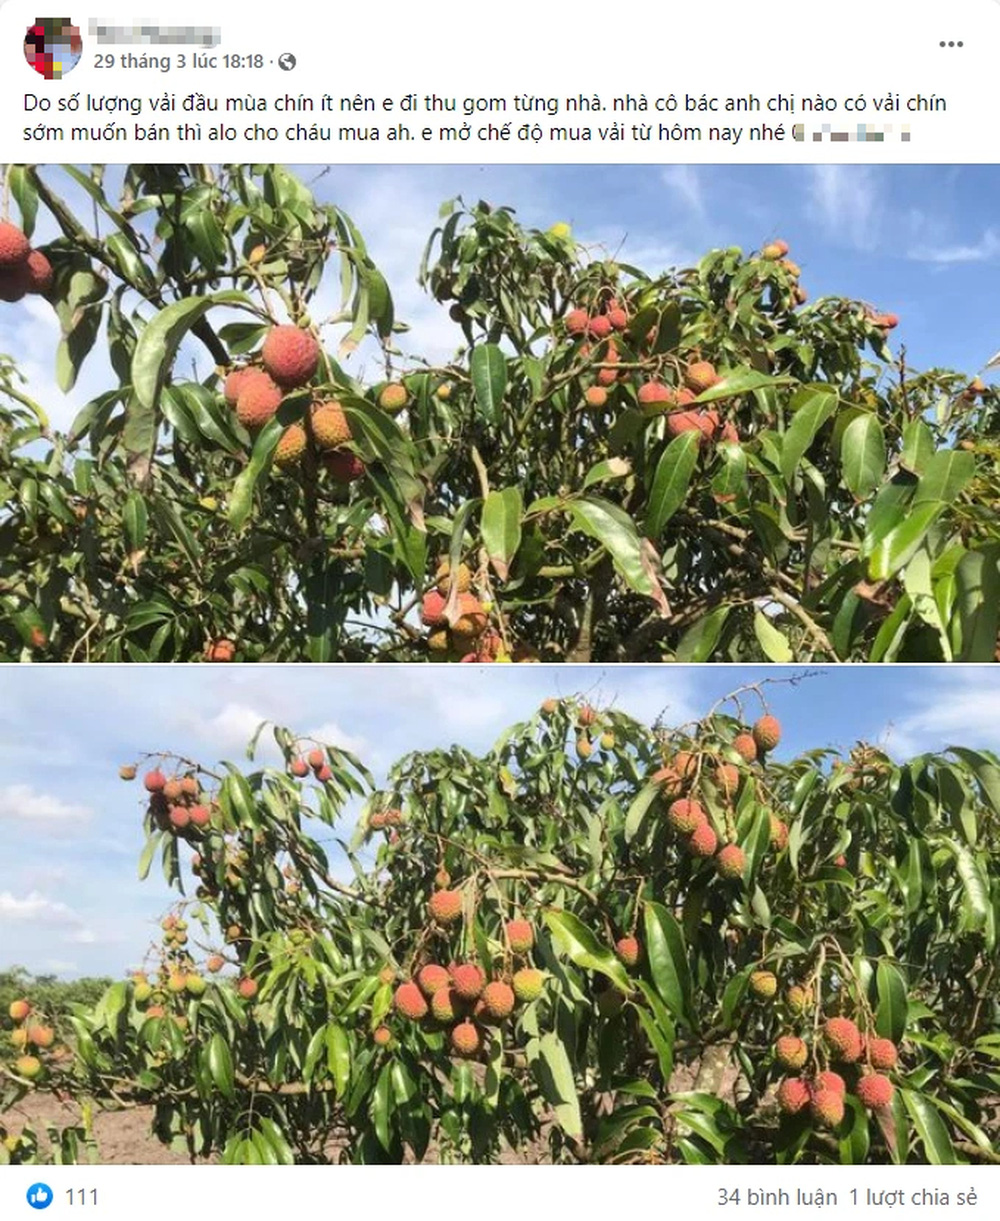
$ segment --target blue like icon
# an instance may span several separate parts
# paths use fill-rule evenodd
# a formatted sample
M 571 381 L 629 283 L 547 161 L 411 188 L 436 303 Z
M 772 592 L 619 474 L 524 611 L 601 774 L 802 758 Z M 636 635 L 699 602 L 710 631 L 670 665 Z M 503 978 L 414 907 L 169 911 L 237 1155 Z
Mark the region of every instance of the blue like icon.
M 28 1204 L 33 1208 L 37 1210 L 41 1210 L 47 1208 L 52 1202 L 54 1197 L 52 1189 L 46 1184 L 38 1182 L 30 1186 L 26 1196 Z

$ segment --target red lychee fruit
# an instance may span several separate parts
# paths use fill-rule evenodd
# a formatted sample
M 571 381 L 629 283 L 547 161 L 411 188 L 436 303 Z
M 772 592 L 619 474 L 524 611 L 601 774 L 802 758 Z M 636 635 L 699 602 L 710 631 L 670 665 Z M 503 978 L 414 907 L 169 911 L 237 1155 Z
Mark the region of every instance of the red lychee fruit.
M 45 296 L 51 288 L 54 275 L 52 266 L 47 257 L 40 251 L 32 250 L 20 270 L 20 275 L 24 277 L 26 293 Z
M 233 661 L 236 649 L 235 643 L 228 639 L 219 639 L 208 642 L 205 652 L 205 660 L 212 663 L 228 663 Z
M 771 971 L 759 970 L 752 973 L 749 979 L 749 987 L 752 994 L 760 999 L 770 1000 L 776 995 L 778 984 L 777 978 Z
M 0 225 L 0 270 L 10 270 L 26 262 L 31 252 L 30 242 L 21 230 L 8 221 L 2 221 Z
M 544 982 L 544 977 L 541 971 L 530 967 L 525 967 L 515 972 L 512 981 L 514 993 L 518 1000 L 525 1003 L 535 1000 L 542 993 Z
M 639 388 L 637 397 L 639 403 L 645 414 L 650 415 L 662 414 L 675 403 L 675 395 L 673 389 L 658 381 L 652 380 L 646 382 Z
M 225 964 L 223 957 L 219 955 L 211 955 L 206 962 L 206 968 L 209 972 L 214 974 L 219 972 Z
M 615 331 L 624 331 L 628 324 L 628 315 L 626 310 L 620 306 L 613 306 L 607 313 L 608 320 Z
M 810 1092 L 805 1082 L 799 1078 L 786 1078 L 778 1085 L 777 1098 L 780 1109 L 787 1114 L 793 1115 L 802 1110 L 810 1101 Z
M 824 1035 L 836 1058 L 846 1063 L 853 1063 L 860 1059 L 862 1052 L 862 1039 L 858 1027 L 852 1020 L 842 1017 L 835 1017 L 827 1020 L 824 1026 Z
M 603 386 L 599 385 L 590 387 L 585 391 L 584 398 L 587 407 L 595 410 L 603 408 L 608 403 L 608 392 Z
M 735 424 L 730 421 L 726 421 L 722 426 L 719 436 L 719 442 L 737 443 L 741 440 Z
M 745 732 L 737 735 L 734 739 L 732 745 L 734 750 L 748 763 L 755 761 L 757 757 L 757 746 L 755 741 L 751 734 Z
M 567 313 L 564 320 L 565 330 L 572 335 L 581 335 L 586 332 L 588 326 L 589 316 L 586 310 L 580 309 L 574 309 Z
M 534 944 L 534 929 L 528 921 L 521 919 L 516 919 L 508 922 L 506 926 L 506 933 L 508 942 L 512 951 L 518 954 L 526 954 L 531 950 Z
M 168 818 L 171 825 L 176 829 L 181 830 L 187 827 L 190 821 L 190 814 L 187 808 L 182 806 L 174 806 L 169 809 Z
M 455 1026 L 451 1034 L 451 1042 L 455 1051 L 462 1056 L 473 1056 L 480 1046 L 480 1036 L 476 1027 L 470 1020 L 466 1019 Z
M 781 852 L 787 847 L 789 835 L 789 830 L 787 825 L 781 820 L 772 814 L 770 817 L 770 846 L 776 851 Z
M 787 1068 L 794 1069 L 801 1069 L 806 1063 L 808 1056 L 808 1049 L 806 1044 L 800 1037 L 787 1035 L 778 1038 L 775 1044 L 775 1057 L 778 1063 Z
M 774 716 L 766 715 L 758 719 L 752 727 L 752 734 L 755 744 L 761 752 L 767 752 L 773 750 L 779 744 L 781 736 L 781 728 L 780 723 Z
M 223 386 L 223 397 L 229 406 L 235 408 L 247 378 L 259 372 L 251 367 L 241 367 L 230 371 L 226 376 Z
M 303 386 L 313 378 L 319 365 L 320 349 L 318 342 L 308 331 L 293 325 L 280 325 L 270 330 L 263 344 L 261 355 L 264 367 L 275 383 L 285 388 L 294 388 Z
M 259 986 L 256 980 L 248 976 L 244 976 L 239 981 L 237 985 L 237 991 L 242 998 L 249 1000 L 254 998 L 257 994 L 259 990 Z
M 345 449 L 338 449 L 325 453 L 322 458 L 322 464 L 324 469 L 337 484 L 350 484 L 364 475 L 366 468 L 362 459 L 352 452 Z
M 811 1094 L 810 1109 L 815 1120 L 822 1125 L 829 1127 L 837 1127 L 843 1120 L 845 1108 L 844 1097 L 835 1091 L 827 1089 L 821 1089 Z
M 588 333 L 591 337 L 599 340 L 607 338 L 611 333 L 612 329 L 612 325 L 607 316 L 599 315 L 590 318 L 588 321 Z
M 726 763 L 721 763 L 714 770 L 713 777 L 718 788 L 726 798 L 732 798 L 736 793 L 739 787 L 741 776 L 737 765 Z
M 718 843 L 717 835 L 711 824 L 706 821 L 695 828 L 687 842 L 687 849 L 695 856 L 705 858 L 714 856 Z
M 735 880 L 741 878 L 745 871 L 747 863 L 745 853 L 738 845 L 730 843 L 724 846 L 718 853 L 715 858 L 716 869 L 721 877 L 728 880 Z
M 380 1024 L 373 1032 L 372 1039 L 375 1045 L 379 1047 L 385 1047 L 392 1041 L 392 1033 L 389 1027 Z
M 615 944 L 615 952 L 621 963 L 631 969 L 637 965 L 640 955 L 640 948 L 638 940 L 632 935 L 621 937 Z
M 442 889 L 436 891 L 431 897 L 428 904 L 429 913 L 432 919 L 443 925 L 449 925 L 461 919 L 462 913 L 462 897 L 461 892 L 454 890 Z
M 434 589 L 424 595 L 421 606 L 421 621 L 426 626 L 436 626 L 445 622 L 445 613 L 446 597 Z
M 324 766 L 327 762 L 326 752 L 317 748 L 310 751 L 307 756 L 307 761 L 310 767 L 315 771 Z
M 300 757 L 292 760 L 289 766 L 290 771 L 293 776 L 300 778 L 307 776 L 309 771 L 309 766 L 305 759 Z
M 411 981 L 407 981 L 398 986 L 394 995 L 394 1004 L 397 1011 L 403 1016 L 413 1020 L 419 1020 L 425 1017 L 428 1012 L 427 1001 L 417 984 Z
M 146 790 L 152 793 L 157 792 L 162 792 L 167 781 L 163 773 L 159 769 L 155 769 L 145 774 L 143 783 Z
M 874 1037 L 867 1040 L 865 1051 L 872 1066 L 877 1069 L 884 1070 L 891 1070 L 896 1067 L 898 1060 L 898 1051 L 894 1042 L 887 1038 Z
M 450 971 L 453 987 L 458 996 L 464 1000 L 471 1001 L 478 999 L 486 984 L 486 978 L 481 968 L 475 963 L 455 964 Z
M 654 772 L 650 778 L 651 782 L 660 786 L 663 796 L 669 800 L 676 797 L 683 789 L 682 781 L 675 768 L 667 765 Z
M 700 435 L 700 443 L 712 440 L 719 422 L 717 412 L 687 411 L 669 413 L 666 418 L 666 428 L 668 436 L 674 438 L 686 432 L 697 431 Z
M 888 1078 L 878 1073 L 864 1074 L 859 1080 L 856 1087 L 856 1093 L 859 1100 L 866 1109 L 878 1109 L 889 1106 L 894 1095 L 894 1086 Z
M 450 984 L 450 977 L 446 968 L 438 964 L 430 963 L 423 966 L 418 973 L 417 982 L 424 995 L 429 998 L 442 989 L 448 988 Z
M 410 397 L 405 386 L 399 383 L 388 383 L 380 392 L 378 402 L 380 407 L 389 414 L 395 415 L 405 407 Z
M 720 378 L 712 364 L 707 361 L 696 361 L 689 365 L 684 376 L 685 385 L 697 396 L 719 383 Z
M 494 1020 L 501 1021 L 508 1017 L 514 1008 L 516 998 L 512 988 L 503 981 L 495 980 L 487 985 L 481 994 L 486 1016 Z
M 274 465 L 280 468 L 290 467 L 300 462 L 306 448 L 307 440 L 305 429 L 301 424 L 293 423 L 283 433 L 279 439 L 274 452 L 273 459 Z
M 431 996 L 431 1011 L 435 1020 L 442 1022 L 452 1022 L 463 1007 L 463 1001 L 452 988 L 448 986 L 440 989 Z
M 683 780 L 693 780 L 698 768 L 698 756 L 690 751 L 682 750 L 677 752 L 673 760 L 672 765 Z
M 681 798 L 674 801 L 668 808 L 667 819 L 671 827 L 681 835 L 690 835 L 701 825 L 707 821 L 704 809 L 697 801 L 685 798 Z
M 164 798 L 169 802 L 177 802 L 183 795 L 183 789 L 180 780 L 176 778 L 172 778 L 164 784 L 162 791 Z
M 11 1003 L 9 1007 L 9 1015 L 12 1021 L 18 1023 L 24 1021 L 31 1012 L 31 1004 L 26 1000 L 20 999 Z
M 762 247 L 761 257 L 767 260 L 776 261 L 783 258 L 788 252 L 789 248 L 787 243 L 780 239 L 776 239 Z
M 311 413 L 311 427 L 317 447 L 321 450 L 335 450 L 352 439 L 351 428 L 343 409 L 339 402 L 333 400 L 314 404 Z
M 211 813 L 208 807 L 200 804 L 190 807 L 189 816 L 191 824 L 199 828 L 203 828 L 207 826 L 211 820 Z
M 846 1094 L 846 1083 L 840 1075 L 830 1070 L 819 1072 L 811 1084 L 811 1092 L 816 1093 L 822 1090 L 829 1090 L 837 1093 L 843 1098 Z
M 251 430 L 263 427 L 276 413 L 282 402 L 283 392 L 268 374 L 256 369 L 249 369 L 245 373 L 241 383 L 236 406 L 237 417 L 242 425 Z

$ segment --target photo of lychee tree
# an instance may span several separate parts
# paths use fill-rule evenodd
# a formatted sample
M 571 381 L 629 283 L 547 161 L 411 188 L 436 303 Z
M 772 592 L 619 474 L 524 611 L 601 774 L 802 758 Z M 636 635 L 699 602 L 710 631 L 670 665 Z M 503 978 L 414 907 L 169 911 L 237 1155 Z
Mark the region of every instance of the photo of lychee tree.
M 45 1157 L 44 1141 L 12 1129 L 18 1100 L 40 1088 L 102 1108 L 153 1106 L 155 1135 L 188 1157 L 242 1163 L 548 1160 L 559 1163 L 1000 1163 L 1000 997 L 996 924 L 1000 915 L 1000 759 L 959 746 L 899 762 L 865 742 L 841 754 L 820 748 L 779 763 L 771 753 L 782 735 L 760 685 L 735 693 L 686 726 L 647 725 L 581 698 L 550 699 L 480 757 L 456 746 L 402 757 L 379 788 L 352 755 L 268 726 L 285 760 L 275 766 L 204 765 L 163 752 L 141 757 L 121 773 L 141 785 L 147 841 L 140 867 L 144 876 L 157 858 L 180 893 L 140 969 L 59 1025 L 19 997 L 0 1088 L 6 1155 L 16 1161 Z M 352 839 L 339 838 L 338 816 L 350 799 L 363 804 Z M 326 844 L 336 841 L 352 867 L 332 869 Z M 90 1139 L 85 1126 L 71 1131 L 79 1149 Z
M 455 324 L 455 358 L 441 365 L 407 351 L 406 327 L 356 225 L 282 166 L 129 166 L 113 183 L 104 168 L 9 167 L 0 230 L 0 300 L 40 294 L 53 304 L 62 330 L 55 375 L 68 389 L 99 341 L 107 349 L 114 379 L 60 435 L 9 357 L 0 359 L 0 651 L 9 660 L 347 660 L 584 661 L 995 660 L 1000 609 L 998 394 L 976 374 L 912 368 L 892 341 L 898 319 L 871 302 L 808 296 L 784 240 L 709 251 L 696 267 L 665 273 L 629 266 L 577 242 L 567 224 L 525 229 L 509 208 L 448 202 L 427 246 L 419 281 Z M 30 243 L 40 213 L 61 235 L 37 250 Z M 361 378 L 348 371 L 359 344 L 377 353 Z M 72 211 L 64 187 L 89 197 L 91 217 Z M 321 290 L 340 301 L 332 313 L 315 311 Z

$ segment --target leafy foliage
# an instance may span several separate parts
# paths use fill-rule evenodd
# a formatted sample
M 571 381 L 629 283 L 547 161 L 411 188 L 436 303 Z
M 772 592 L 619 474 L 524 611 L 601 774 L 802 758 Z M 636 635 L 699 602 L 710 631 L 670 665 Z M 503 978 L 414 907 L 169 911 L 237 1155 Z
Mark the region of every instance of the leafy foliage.
M 0 649 L 8 659 L 164 661 L 233 654 L 238 660 L 772 660 L 994 660 L 1000 600 L 996 391 L 955 371 L 913 371 L 887 344 L 894 319 L 866 303 L 831 297 L 807 304 L 795 264 L 764 251 L 713 250 L 693 269 L 655 275 L 584 250 L 563 227 L 528 230 L 503 206 L 446 204 L 424 256 L 420 281 L 456 324 L 456 357 L 441 368 L 401 351 L 406 329 L 354 223 L 282 167 L 130 166 L 115 189 L 98 166 L 64 171 L 91 198 L 97 220 L 88 227 L 55 191 L 50 170 L 19 166 L 8 178 L 24 219 L 46 211 L 63 235 L 44 250 L 55 271 L 50 297 L 62 327 L 56 377 L 70 387 L 103 333 L 115 381 L 80 413 L 67 436 L 55 434 L 8 360 L 0 365 Z M 274 422 L 249 433 L 221 396 L 226 371 L 257 356 L 267 331 L 290 320 L 326 345 L 312 385 L 288 392 Z M 275 457 L 284 428 L 309 422 L 309 399 L 340 401 L 352 435 L 332 464 L 310 435 L 301 462 L 283 466 Z M 480 622 L 475 633 L 456 631 L 457 603 L 436 624 L 417 621 L 443 558 L 467 563 Z M 386 376 L 371 383 L 350 375 L 346 359 L 363 342 L 376 345 Z M 340 304 L 323 320 L 310 316 L 334 287 Z
M 139 975 L 110 986 L 94 1008 L 75 1010 L 64 1036 L 74 1055 L 44 1052 L 41 1083 L 113 1107 L 129 1100 L 154 1104 L 156 1135 L 192 1156 L 239 1162 L 495 1161 L 504 1154 L 566 1162 L 996 1162 L 1000 1157 L 1000 1002 L 996 982 L 1000 831 L 1000 760 L 959 746 L 899 763 L 863 742 L 842 757 L 821 748 L 781 762 L 746 745 L 756 694 L 743 692 L 688 727 L 647 727 L 613 709 L 595 710 L 577 699 L 549 700 L 530 720 L 511 726 L 483 757 L 457 747 L 413 753 L 396 762 L 381 789 L 350 754 L 273 730 L 284 765 L 203 767 L 167 756 L 151 756 L 143 874 L 157 857 L 182 896 L 164 920 L 164 944 Z M 792 1075 L 814 1092 L 821 1071 L 840 1075 L 847 1095 L 832 1122 L 809 1105 L 783 1114 L 777 1086 Z M 353 840 L 339 843 L 351 882 L 324 849 L 349 803 L 363 802 Z M 708 853 L 673 826 L 681 793 L 716 841 Z M 33 1086 L 6 1065 L 2 1111 Z M 779 1038 L 803 1047 L 794 1073 L 779 1064 Z M 422 970 L 435 963 L 446 986 L 440 998 Z M 615 947 L 624 936 L 638 941 L 638 957 Z

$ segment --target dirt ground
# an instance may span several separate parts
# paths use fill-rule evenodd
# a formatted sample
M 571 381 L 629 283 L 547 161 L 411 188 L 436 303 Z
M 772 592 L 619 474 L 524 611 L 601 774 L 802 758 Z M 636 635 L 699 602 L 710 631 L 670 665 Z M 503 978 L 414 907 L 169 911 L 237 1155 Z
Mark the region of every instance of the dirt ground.
M 153 1111 L 149 1106 L 120 1112 L 97 1113 L 94 1122 L 94 1135 L 99 1148 L 101 1164 L 133 1165 L 138 1164 L 187 1164 L 187 1158 L 172 1153 L 150 1133 Z M 2 1116 L 3 1124 L 13 1133 L 26 1126 L 33 1128 L 43 1142 L 46 1123 L 53 1123 L 62 1128 L 79 1122 L 79 1109 L 69 1102 L 63 1103 L 52 1095 L 39 1092 L 28 1096 L 21 1104 Z

